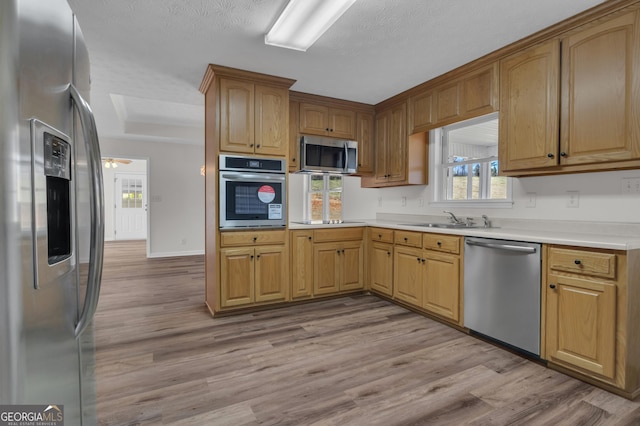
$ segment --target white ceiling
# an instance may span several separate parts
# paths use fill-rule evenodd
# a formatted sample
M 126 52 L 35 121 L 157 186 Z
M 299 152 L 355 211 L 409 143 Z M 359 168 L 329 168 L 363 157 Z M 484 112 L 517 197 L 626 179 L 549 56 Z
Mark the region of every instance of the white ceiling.
M 602 2 L 593 0 L 358 0 L 306 53 L 264 45 L 264 35 L 288 0 L 68 0 L 77 16 L 90 52 L 92 79 L 91 101 L 101 137 L 153 140 L 203 144 L 203 96 L 198 90 L 207 65 L 211 63 L 296 79 L 293 90 L 374 104 Z

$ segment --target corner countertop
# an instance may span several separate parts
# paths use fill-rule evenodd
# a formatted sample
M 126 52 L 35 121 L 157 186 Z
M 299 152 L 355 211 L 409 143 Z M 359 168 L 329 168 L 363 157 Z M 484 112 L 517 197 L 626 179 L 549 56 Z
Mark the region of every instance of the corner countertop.
M 416 216 L 406 217 L 398 216 L 373 219 L 351 220 L 338 224 L 312 224 L 290 223 L 288 228 L 292 230 L 304 229 L 354 227 L 368 226 L 411 231 L 511 240 L 616 250 L 626 251 L 640 249 L 640 223 L 621 224 L 615 223 L 553 221 L 531 220 L 497 220 L 494 228 L 427 228 L 411 224 L 434 222 L 439 223 L 446 223 L 447 219 L 443 217 L 426 217 L 422 220 L 416 220 Z

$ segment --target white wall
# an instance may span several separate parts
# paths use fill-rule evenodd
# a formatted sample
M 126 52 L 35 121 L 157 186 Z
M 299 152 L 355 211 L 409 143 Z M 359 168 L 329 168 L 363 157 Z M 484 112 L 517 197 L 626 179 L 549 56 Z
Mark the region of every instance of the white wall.
M 105 241 L 111 241 L 115 239 L 115 210 L 114 206 L 116 201 L 115 196 L 115 174 L 120 173 L 136 173 L 147 174 L 147 161 L 140 159 L 132 159 L 133 161 L 129 164 L 118 164 L 118 168 L 108 168 L 102 167 L 104 186 L 105 229 Z
M 171 143 L 125 140 L 102 138 L 101 143 L 101 156 L 108 157 L 148 159 L 149 176 L 148 183 L 149 228 L 148 243 L 148 257 L 156 257 L 197 254 L 204 254 L 204 177 L 200 175 L 200 168 L 204 161 L 204 146 Z
M 433 185 L 424 186 L 369 189 L 359 189 L 359 178 L 350 177 L 345 184 L 344 205 L 344 213 L 345 219 L 361 218 L 366 219 L 375 218 L 375 213 L 391 213 L 425 215 L 443 215 L 442 210 L 450 210 L 462 217 L 468 216 L 477 218 L 483 214 L 497 218 L 532 219 L 629 223 L 640 223 L 640 194 L 622 193 L 622 178 L 640 178 L 640 170 L 604 172 L 518 178 L 513 178 L 513 206 L 509 208 L 490 208 L 484 207 L 474 208 L 444 207 L 431 204 L 433 200 Z M 567 191 L 579 191 L 579 204 L 577 208 L 567 207 Z M 526 193 L 535 193 L 535 207 L 526 207 L 529 197 Z M 429 182 L 434 182 L 434 166 L 429 166 Z M 430 146 L 430 158 L 434 159 L 433 146 Z M 402 207 L 402 197 L 406 197 L 406 205 Z

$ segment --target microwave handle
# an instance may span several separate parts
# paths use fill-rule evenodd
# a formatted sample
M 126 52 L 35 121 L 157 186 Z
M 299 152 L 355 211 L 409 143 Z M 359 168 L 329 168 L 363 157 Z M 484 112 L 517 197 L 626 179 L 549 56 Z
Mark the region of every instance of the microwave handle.
M 344 163 L 343 172 L 346 174 L 348 170 L 349 161 L 348 154 L 348 144 L 346 143 L 344 143 Z

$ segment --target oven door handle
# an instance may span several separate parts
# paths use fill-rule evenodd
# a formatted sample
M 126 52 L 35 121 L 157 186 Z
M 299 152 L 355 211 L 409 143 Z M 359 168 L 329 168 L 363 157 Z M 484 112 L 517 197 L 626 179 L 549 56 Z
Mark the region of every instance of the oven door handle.
M 228 173 L 222 172 L 220 177 L 228 180 L 239 181 L 258 181 L 267 180 L 280 181 L 284 182 L 286 179 L 286 175 L 284 174 L 273 175 L 269 174 L 259 174 L 237 173 Z

